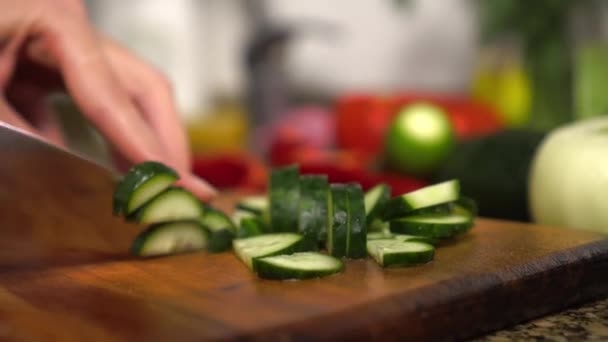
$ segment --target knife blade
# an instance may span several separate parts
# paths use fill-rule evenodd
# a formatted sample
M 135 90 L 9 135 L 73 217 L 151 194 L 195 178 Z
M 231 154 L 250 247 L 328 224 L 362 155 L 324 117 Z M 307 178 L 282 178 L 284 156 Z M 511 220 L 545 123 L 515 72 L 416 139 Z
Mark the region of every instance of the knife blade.
M 0 124 L 0 272 L 5 269 L 105 260 L 125 256 L 132 240 L 141 228 L 113 216 L 111 209 L 112 195 L 118 174 L 89 159 L 50 144 L 27 132 L 6 124 Z

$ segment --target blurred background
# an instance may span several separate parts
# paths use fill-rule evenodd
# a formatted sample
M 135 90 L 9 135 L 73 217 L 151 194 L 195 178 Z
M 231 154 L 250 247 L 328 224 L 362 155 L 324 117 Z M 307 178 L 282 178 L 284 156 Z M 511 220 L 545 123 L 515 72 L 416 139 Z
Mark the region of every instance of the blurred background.
M 608 100 L 603 87 L 608 78 L 608 2 L 597 0 L 490 0 L 171 0 L 88 0 L 87 5 L 97 29 L 118 40 L 165 72 L 173 82 L 180 113 L 188 130 L 195 159 L 194 171 L 223 190 L 257 191 L 264 189 L 268 167 L 298 163 L 304 173 L 326 173 L 333 182 L 358 181 L 366 188 L 378 182 L 388 182 L 396 195 L 451 176 L 460 178 L 465 192 L 480 202 L 480 215 L 529 221 L 528 174 L 534 154 L 544 137 L 558 126 L 608 113 Z M 451 127 L 437 134 L 436 142 L 419 142 L 416 130 L 395 124 L 397 116 L 421 103 L 430 104 L 447 119 Z M 81 130 L 72 130 L 79 148 L 93 154 L 93 146 L 82 139 Z M 422 167 L 406 156 L 437 156 Z

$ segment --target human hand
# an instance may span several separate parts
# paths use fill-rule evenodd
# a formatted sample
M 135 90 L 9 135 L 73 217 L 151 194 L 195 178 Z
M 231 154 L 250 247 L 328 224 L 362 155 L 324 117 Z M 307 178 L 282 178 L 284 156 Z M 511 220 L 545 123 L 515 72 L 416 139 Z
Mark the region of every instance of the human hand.
M 203 200 L 209 200 L 216 191 L 207 183 L 190 173 L 191 160 L 185 131 L 179 120 L 169 83 L 163 75 L 117 44 L 98 35 L 90 23 L 81 0 L 0 0 L 0 121 L 22 128 L 57 144 L 63 144 L 58 126 L 46 105 L 45 98 L 51 92 L 63 89 L 67 90 L 88 120 L 106 137 L 118 153 L 119 158 L 133 164 L 149 160 L 155 160 L 171 166 L 180 173 L 181 179 L 180 183 Z

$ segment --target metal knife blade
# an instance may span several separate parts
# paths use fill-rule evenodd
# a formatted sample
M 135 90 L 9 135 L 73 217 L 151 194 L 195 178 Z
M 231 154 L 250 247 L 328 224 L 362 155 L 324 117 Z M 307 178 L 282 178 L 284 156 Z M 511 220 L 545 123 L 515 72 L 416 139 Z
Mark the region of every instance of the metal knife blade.
M 5 124 L 0 124 L 0 270 L 34 266 L 84 262 L 124 256 L 128 250 L 130 243 L 141 227 L 127 223 L 112 215 L 111 206 L 113 192 L 117 175 L 110 170 L 90 160 L 48 143 L 24 131 Z

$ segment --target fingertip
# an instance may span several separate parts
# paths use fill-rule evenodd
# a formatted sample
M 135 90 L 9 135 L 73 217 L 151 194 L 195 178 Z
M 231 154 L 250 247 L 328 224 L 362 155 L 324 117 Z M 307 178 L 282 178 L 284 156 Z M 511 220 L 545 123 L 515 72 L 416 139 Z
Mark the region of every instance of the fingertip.
M 185 174 L 187 175 L 183 175 L 178 183 L 186 188 L 192 192 L 195 196 L 204 201 L 207 202 L 213 199 L 218 195 L 218 191 L 214 187 L 204 180 L 190 174 Z

